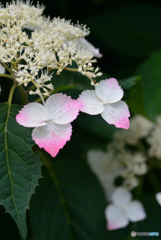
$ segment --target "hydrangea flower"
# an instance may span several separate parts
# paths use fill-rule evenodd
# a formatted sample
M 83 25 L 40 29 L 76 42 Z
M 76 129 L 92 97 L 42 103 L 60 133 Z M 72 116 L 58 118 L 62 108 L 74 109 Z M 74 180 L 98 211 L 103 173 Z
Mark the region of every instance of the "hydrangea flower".
M 79 104 L 77 100 L 70 99 L 71 97 L 61 93 L 55 94 L 49 97 L 46 102 L 44 106 L 41 104 L 34 102 L 35 103 L 30 103 L 26 105 L 21 109 L 16 117 L 17 122 L 21 125 L 28 127 L 34 127 L 32 134 L 33 139 L 40 148 L 44 148 L 52 157 L 55 157 L 61 148 L 63 148 L 67 141 L 69 141 L 72 133 L 72 127 L 70 123 L 77 117 L 79 110 Z
M 143 206 L 141 202 L 136 200 L 132 201 L 131 202 L 132 198 L 131 192 L 129 192 L 126 190 L 120 187 L 116 189 L 112 196 L 112 200 L 113 204 L 108 205 L 105 211 L 105 216 L 107 220 L 107 226 L 108 230 L 112 230 L 122 228 L 127 226 L 129 222 L 129 221 L 136 222 L 142 220 L 146 218 L 146 214 L 144 210 Z
M 110 124 L 114 124 L 116 127 L 128 129 L 129 127 L 129 120 L 128 118 L 130 115 L 127 104 L 123 101 L 121 101 L 121 100 L 123 96 L 123 91 L 119 85 L 117 80 L 113 78 L 112 78 L 100 81 L 99 85 L 95 85 L 95 90 L 86 90 L 82 92 L 78 99 L 78 100 L 80 104 L 80 110 L 91 115 L 95 115 L 100 114 L 104 120 Z

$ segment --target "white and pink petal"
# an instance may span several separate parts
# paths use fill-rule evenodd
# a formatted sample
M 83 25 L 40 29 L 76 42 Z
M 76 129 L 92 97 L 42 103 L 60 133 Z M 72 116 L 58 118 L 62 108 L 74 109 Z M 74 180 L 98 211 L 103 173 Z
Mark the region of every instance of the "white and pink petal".
M 105 212 L 105 216 L 107 220 L 107 229 L 109 230 L 113 230 L 125 227 L 128 225 L 129 221 L 122 210 L 116 206 L 112 204 L 111 204 L 106 208 Z
M 98 97 L 98 98 L 102 100 L 104 104 L 109 103 L 113 103 L 119 101 L 123 96 L 123 91 L 119 85 L 117 80 L 115 78 L 111 78 L 109 79 L 103 80 L 99 82 L 99 85 L 95 87 L 96 93 Z
M 69 141 L 72 133 L 72 128 L 71 124 L 66 124 L 62 125 L 54 123 L 51 121 L 49 121 L 46 126 L 38 127 L 33 130 L 32 137 L 33 139 L 40 148 L 44 148 L 44 150 L 48 152 L 52 157 L 55 157 L 59 151 L 59 150 L 63 148 L 67 141 Z
M 104 108 L 104 110 L 101 114 L 104 120 L 110 124 L 114 124 L 117 128 L 121 128 L 128 129 L 130 125 L 128 117 L 130 116 L 129 110 L 127 105 L 124 101 L 120 101 L 115 103 L 110 104 L 106 104 Z
M 42 126 L 46 125 L 46 122 L 48 119 L 45 108 L 43 105 L 35 102 L 36 103 L 30 103 L 24 106 L 19 112 L 16 117 L 16 121 L 21 125 L 27 127 L 35 127 Z
M 133 201 L 129 204 L 125 210 L 126 211 L 126 215 L 130 221 L 135 222 L 140 221 L 146 218 L 146 214 L 143 206 L 141 202 L 136 200 L 134 201 Z
M 53 95 L 48 98 L 45 105 L 49 118 L 49 119 L 58 124 L 66 124 L 72 122 L 78 116 L 79 110 L 79 102 L 76 100 L 71 99 L 71 97 L 61 93 L 58 93 Z
M 100 101 L 96 94 L 94 90 L 85 90 L 87 91 L 83 91 L 80 95 L 78 99 L 78 101 L 80 104 L 80 111 L 87 113 L 91 115 L 96 115 L 102 113 L 104 110 L 104 106 L 102 101 Z

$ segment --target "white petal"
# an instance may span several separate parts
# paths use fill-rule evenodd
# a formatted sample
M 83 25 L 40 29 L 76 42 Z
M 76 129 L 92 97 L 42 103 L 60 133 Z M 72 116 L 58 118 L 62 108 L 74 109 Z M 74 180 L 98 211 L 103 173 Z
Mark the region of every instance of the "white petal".
M 161 205 L 161 192 L 158 192 L 156 195 L 156 199 L 159 204 Z
M 27 127 L 35 127 L 42 126 L 46 125 L 47 117 L 46 111 L 44 106 L 41 104 L 34 102 L 36 103 L 30 103 L 26 105 L 20 110 L 18 115 L 16 116 L 16 120 L 19 124 L 24 126 Z
M 101 58 L 103 56 L 99 51 L 99 49 L 97 49 L 89 42 L 85 39 L 83 38 L 78 38 L 80 39 L 75 39 L 71 41 L 77 43 L 76 47 L 79 48 L 84 48 L 86 50 L 90 51 L 93 55 L 94 56 L 98 58 Z
M 119 189 L 118 187 L 114 193 L 113 192 L 112 200 L 114 204 L 120 207 L 126 207 L 131 201 L 132 197 L 131 192 L 129 192 L 121 187 L 119 187 Z
M 77 117 L 79 110 L 79 102 L 76 100 L 71 99 L 71 97 L 61 93 L 57 93 L 49 97 L 46 102 L 46 107 L 49 118 L 54 122 L 58 124 L 66 124 L 71 122 Z
M 55 157 L 61 148 L 63 148 L 67 141 L 69 141 L 71 136 L 72 131 L 72 127 L 71 124 L 66 124 L 62 125 L 54 123 L 51 121 L 49 121 L 46 126 L 38 127 L 33 130 L 32 137 L 33 139 L 40 148 L 44 148 L 52 157 Z
M 106 104 L 104 108 L 104 110 L 101 115 L 105 121 L 109 123 L 110 124 L 114 124 L 116 127 L 121 128 L 128 129 L 130 125 L 128 117 L 130 116 L 129 110 L 127 105 L 124 101 L 120 101 L 115 103 L 110 104 Z
M 139 201 L 132 201 L 129 206 L 125 209 L 126 213 L 126 215 L 130 221 L 135 222 L 142 220 L 146 218 L 146 214 L 143 207 L 142 203 Z
M 78 99 L 78 100 L 80 104 L 80 111 L 87 113 L 91 115 L 96 115 L 102 113 L 104 109 L 103 102 L 99 100 L 99 99 L 96 94 L 94 90 L 85 90 L 87 91 L 83 91 L 80 95 Z
M 4 68 L 2 64 L 0 64 L 0 73 L 4 74 L 5 72 L 5 66 Z
M 109 79 L 103 80 L 99 82 L 99 85 L 95 87 L 96 93 L 99 98 L 105 103 L 113 103 L 119 101 L 123 96 L 123 91 L 119 85 L 117 80 L 113 78 L 111 78 Z
M 127 226 L 129 222 L 127 218 L 124 214 L 122 210 L 117 207 L 111 204 L 111 205 L 108 206 L 105 211 L 105 216 L 107 220 L 107 226 L 108 230 L 112 230 L 122 228 Z

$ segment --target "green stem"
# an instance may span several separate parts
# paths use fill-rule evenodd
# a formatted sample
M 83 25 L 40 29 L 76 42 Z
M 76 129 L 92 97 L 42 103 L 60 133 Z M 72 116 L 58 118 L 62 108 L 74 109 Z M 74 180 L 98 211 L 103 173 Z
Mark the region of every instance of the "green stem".
M 27 90 L 26 92 L 21 84 L 19 87 L 18 85 L 18 89 L 21 96 L 23 106 L 24 105 L 28 103 L 28 95 Z
M 27 88 L 26 93 L 29 93 L 30 91 L 35 89 L 36 87 L 37 86 L 33 85 L 28 89 Z
M 51 95 L 58 92 L 66 90 L 77 89 L 77 87 L 73 85 L 64 85 L 66 86 L 62 86 L 56 89 L 51 91 L 50 94 Z M 34 101 L 36 102 L 41 102 L 41 98 L 39 98 Z M 48 98 L 48 96 L 44 96 L 44 99 Z
M 13 76 L 6 74 L 0 74 L 0 77 L 5 77 L 13 80 L 14 82 L 15 78 Z
M 6 65 L 8 64 L 2 63 L 1 64 L 12 74 L 12 70 Z
M 22 100 L 22 104 L 27 104 L 28 103 L 28 99 L 27 96 L 28 92 L 24 90 L 22 86 L 18 86 L 18 89 L 20 93 Z M 11 79 L 15 82 L 17 88 L 17 82 L 15 80 L 14 76 L 6 74 L 0 74 L 0 77 L 5 77 Z
M 142 193 L 143 186 L 144 180 L 144 176 L 142 175 L 139 179 L 139 185 L 136 190 L 136 194 L 137 198 L 141 198 L 140 197 Z
M 36 82 L 31 79 L 31 80 L 33 84 L 34 86 L 35 84 L 35 86 L 38 90 L 39 91 L 39 95 L 44 106 L 45 106 L 45 104 L 44 99 L 39 87 L 36 83 Z
M 14 91 L 17 86 L 17 83 L 15 81 L 10 91 L 9 97 L 8 100 L 9 105 L 11 105 Z
M 80 72 L 78 70 L 78 68 L 71 68 L 65 67 L 64 70 L 76 72 Z M 89 80 L 90 78 L 91 84 L 91 85 L 95 85 L 96 84 L 96 80 L 91 78 L 87 76 L 86 76 Z
M 71 71 L 78 72 L 78 68 L 71 68 L 65 67 L 64 70 Z

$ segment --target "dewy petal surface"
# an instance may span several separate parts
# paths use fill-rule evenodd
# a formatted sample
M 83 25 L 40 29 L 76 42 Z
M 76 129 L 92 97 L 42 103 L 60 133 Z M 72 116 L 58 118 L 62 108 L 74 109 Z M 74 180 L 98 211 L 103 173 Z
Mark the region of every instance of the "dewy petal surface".
M 77 43 L 76 47 L 79 48 L 84 48 L 86 50 L 90 51 L 93 55 L 94 57 L 101 58 L 103 55 L 100 53 L 98 48 L 96 48 L 89 42 L 85 39 L 83 38 L 78 38 L 80 39 L 75 39 L 71 41 Z
M 58 124 L 66 124 L 71 122 L 77 117 L 79 110 L 79 102 L 76 100 L 71 99 L 71 97 L 61 93 L 58 93 L 53 95 L 48 98 L 45 105 L 46 107 L 49 118 L 54 122 Z
M 110 104 L 106 104 L 104 108 L 104 110 L 101 115 L 105 121 L 109 123 L 110 124 L 114 124 L 116 127 L 121 128 L 128 129 L 130 124 L 129 121 L 128 117 L 130 116 L 129 110 L 127 105 L 124 101 L 120 101 L 115 103 Z
M 127 226 L 129 222 L 127 218 L 124 214 L 122 210 L 118 208 L 118 207 L 111 204 L 111 205 L 108 206 L 105 211 L 105 215 L 107 220 L 107 226 L 108 230 L 112 230 L 122 228 Z
M 72 133 L 72 128 L 71 124 L 66 124 L 62 125 L 54 123 L 51 121 L 49 121 L 46 126 L 38 127 L 33 130 L 32 137 L 33 139 L 40 148 L 44 148 L 52 157 L 55 157 L 61 148 L 63 148 L 67 141 L 69 141 Z
M 137 200 L 133 201 L 129 204 L 125 210 L 126 211 L 126 215 L 130 221 L 135 222 L 142 220 L 146 218 L 146 214 L 143 207 L 142 203 L 139 201 L 135 201 Z
M 120 187 L 119 188 L 118 187 L 114 193 L 113 192 L 112 200 L 114 204 L 120 207 L 126 207 L 131 201 L 132 197 L 131 192 L 129 192 L 126 190 Z
M 27 127 L 37 127 L 46 125 L 46 122 L 48 118 L 46 112 L 45 107 L 41 104 L 34 102 L 36 103 L 30 103 L 24 106 L 19 112 L 16 117 L 16 121 L 21 125 Z
M 87 91 L 83 91 L 80 95 L 78 99 L 78 100 L 80 104 L 80 110 L 83 112 L 87 113 L 91 115 L 96 115 L 102 113 L 104 111 L 104 107 L 103 102 L 100 101 L 96 94 L 94 90 L 85 90 Z
M 105 103 L 113 103 L 119 101 L 123 96 L 123 91 L 119 85 L 117 80 L 115 78 L 112 78 L 108 79 L 100 81 L 99 85 L 95 87 L 96 93 L 99 98 L 100 99 Z

